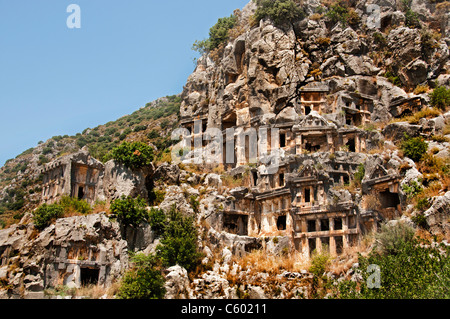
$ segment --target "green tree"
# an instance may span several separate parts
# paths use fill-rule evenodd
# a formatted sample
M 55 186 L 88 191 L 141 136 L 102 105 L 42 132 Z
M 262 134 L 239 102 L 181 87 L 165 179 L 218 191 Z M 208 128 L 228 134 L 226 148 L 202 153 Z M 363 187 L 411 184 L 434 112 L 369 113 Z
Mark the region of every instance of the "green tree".
M 151 163 L 154 157 L 153 153 L 153 149 L 148 145 L 142 142 L 123 142 L 122 144 L 112 150 L 111 158 L 112 158 L 130 168 L 135 169 L 141 168 Z
M 227 42 L 229 38 L 228 32 L 236 25 L 237 21 L 237 17 L 234 15 L 230 15 L 230 17 L 219 18 L 217 22 L 209 31 L 209 49 L 211 50 L 217 48 L 221 44 Z
M 305 15 L 304 11 L 292 0 L 256 0 L 257 9 L 254 16 L 255 20 L 258 21 L 267 18 L 269 19 L 277 25 L 281 25 L 284 23 L 288 22 L 292 23 L 299 19 L 303 18 Z
M 446 88 L 442 86 L 438 86 L 440 87 L 435 88 L 432 93 L 429 94 L 431 100 L 430 101 L 431 106 L 439 108 L 443 110 L 445 110 L 449 105 L 450 107 L 450 89 L 446 89 Z
M 133 267 L 128 271 L 127 271 L 122 280 L 117 296 L 121 299 L 160 299 L 164 297 L 165 293 L 164 282 L 164 278 L 161 272 L 161 268 L 157 259 L 152 255 L 147 256 L 143 254 L 137 254 L 132 259 Z
M 184 216 L 173 206 L 168 215 L 168 222 L 165 228 L 160 244 L 157 248 L 157 256 L 161 258 L 164 266 L 168 266 L 179 265 L 190 271 L 194 270 L 199 261 L 201 255 L 198 250 L 197 239 L 197 230 L 194 224 L 193 217 L 188 217 Z
M 163 210 L 159 209 L 152 208 L 149 214 L 149 223 L 151 227 L 151 229 L 155 232 L 157 237 L 159 237 L 163 235 L 165 231 L 167 220 L 166 216 Z
M 405 135 L 405 137 L 402 142 L 401 145 L 401 150 L 403 151 L 404 155 L 416 162 L 419 162 L 424 154 L 426 153 L 428 149 L 428 145 L 422 137 L 418 137 L 410 138 L 409 136 Z
M 33 221 L 37 229 L 42 230 L 49 226 L 51 222 L 59 218 L 63 217 L 64 211 L 61 206 L 57 204 L 53 204 L 49 205 L 44 203 L 36 209 L 33 213 Z
M 223 43 L 227 42 L 229 38 L 229 30 L 236 26 L 238 19 L 235 15 L 230 15 L 230 17 L 219 18 L 217 22 L 214 26 L 210 28 L 209 33 L 209 38 L 201 41 L 196 40 L 192 46 L 192 50 L 199 52 L 201 54 L 208 52 L 217 48 Z
M 112 201 L 110 209 L 112 213 L 112 217 L 117 219 L 121 224 L 126 225 L 137 226 L 143 222 L 148 221 L 149 216 L 146 208 L 147 204 L 146 204 L 145 200 L 139 197 L 135 199 L 129 196 L 127 197 L 123 196 L 119 199 Z

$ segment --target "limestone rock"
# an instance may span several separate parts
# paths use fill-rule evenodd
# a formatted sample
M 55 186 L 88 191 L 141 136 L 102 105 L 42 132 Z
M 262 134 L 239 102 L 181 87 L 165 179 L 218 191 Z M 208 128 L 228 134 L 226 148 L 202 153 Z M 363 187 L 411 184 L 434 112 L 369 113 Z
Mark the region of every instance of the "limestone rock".
M 167 269 L 168 274 L 165 276 L 166 280 L 164 286 L 166 292 L 165 299 L 191 299 L 191 295 L 192 293 L 190 287 L 190 282 L 187 271 L 182 267 L 177 265 Z
M 448 222 L 450 215 L 450 192 L 446 192 L 443 196 L 438 196 L 431 199 L 431 206 L 424 214 L 431 231 L 434 234 L 439 234 L 450 235 L 450 226 Z
M 137 171 L 134 171 L 119 163 L 113 160 L 110 160 L 105 165 L 103 180 L 100 181 L 98 189 L 100 190 L 98 197 L 101 200 L 113 200 L 125 196 L 125 197 L 130 196 L 135 197 L 140 196 L 144 198 L 148 196 L 145 182 L 146 176 L 145 172 L 141 170 Z

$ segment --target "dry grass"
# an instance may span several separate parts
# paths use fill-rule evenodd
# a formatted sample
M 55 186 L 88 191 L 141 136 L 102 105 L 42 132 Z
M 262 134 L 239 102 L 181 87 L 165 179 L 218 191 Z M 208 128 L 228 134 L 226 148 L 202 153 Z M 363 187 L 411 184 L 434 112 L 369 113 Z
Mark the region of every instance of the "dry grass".
M 393 121 L 391 122 L 407 122 L 410 124 L 418 124 L 421 118 L 425 118 L 428 119 L 436 117 L 437 117 L 442 114 L 441 113 L 437 108 L 433 108 L 427 107 L 413 115 L 407 116 L 400 118 L 391 120 Z
M 277 274 L 282 272 L 282 271 L 299 272 L 303 269 L 308 269 L 310 265 L 309 266 L 309 261 L 303 260 L 300 254 L 296 252 L 289 254 L 281 256 L 272 255 L 268 253 L 261 249 L 262 250 L 255 250 L 241 258 L 235 258 L 234 261 L 244 270 L 249 270 L 253 273 L 265 272 L 271 274 Z

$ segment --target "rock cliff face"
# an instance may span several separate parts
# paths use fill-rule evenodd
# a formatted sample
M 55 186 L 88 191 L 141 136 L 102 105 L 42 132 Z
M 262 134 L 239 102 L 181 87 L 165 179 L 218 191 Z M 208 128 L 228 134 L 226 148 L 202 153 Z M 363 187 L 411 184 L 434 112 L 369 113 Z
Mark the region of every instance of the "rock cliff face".
M 312 19 L 310 17 L 294 23 L 276 27 L 268 20 L 262 20 L 256 27 L 251 27 L 246 19 L 254 12 L 256 6 L 253 2 L 248 4 L 241 13 L 242 30 L 240 35 L 226 45 L 222 58 L 213 60 L 208 54 L 200 58 L 196 69 L 188 79 L 182 95 L 181 119 L 207 115 L 208 127 L 222 128 L 225 121 L 233 121 L 237 126 L 248 125 L 259 116 L 265 124 L 289 112 L 281 110 L 299 107 L 299 89 L 308 83 L 320 80 L 331 88 L 328 100 L 333 101 L 339 91 L 358 92 L 374 99 L 375 109 L 371 116 L 371 120 L 389 120 L 392 116 L 389 112 L 389 107 L 393 101 L 410 97 L 405 91 L 389 82 L 383 75 L 389 70 L 398 75 L 403 87 L 413 89 L 419 84 L 445 77 L 441 73 L 450 68 L 448 60 L 449 55 L 448 44 L 449 39 L 444 36 L 439 40 L 429 39 L 425 31 L 400 25 L 405 18 L 403 13 L 397 9 L 395 4 L 374 1 L 373 3 L 380 6 L 382 27 L 378 29 L 368 29 L 364 24 L 369 17 L 366 8 L 372 2 L 368 1 L 360 1 L 356 6 L 356 11 L 361 17 L 360 25 L 343 27 L 338 23 L 332 26 L 326 18 Z M 434 8 L 424 1 L 415 1 L 416 5 L 429 12 Z M 312 13 L 317 4 L 309 0 L 305 5 L 305 11 Z M 235 110 L 237 115 L 227 118 L 230 110 Z M 428 21 L 433 17 L 431 13 L 423 18 Z M 388 28 L 392 29 L 387 35 L 383 32 Z
M 36 232 L 31 221 L 31 215 L 27 214 L 18 225 L 0 231 L 0 250 L 2 257 L 2 265 L 0 272 L 0 279 L 10 283 L 10 288 L 2 291 L 2 297 L 12 296 L 30 298 L 44 298 L 44 289 L 61 285 L 65 285 L 69 287 L 80 287 L 88 282 L 108 286 L 123 274 L 128 267 L 128 245 L 122 236 L 119 224 L 111 221 L 105 214 L 98 214 L 81 217 L 75 217 L 59 219 L 52 225 L 40 233 Z

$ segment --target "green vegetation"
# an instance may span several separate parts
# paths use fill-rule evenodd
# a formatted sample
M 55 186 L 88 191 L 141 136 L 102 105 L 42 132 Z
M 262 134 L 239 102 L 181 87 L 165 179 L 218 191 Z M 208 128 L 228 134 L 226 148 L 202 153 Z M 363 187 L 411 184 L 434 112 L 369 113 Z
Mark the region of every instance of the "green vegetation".
M 132 268 L 124 275 L 117 296 L 120 299 L 161 299 L 165 296 L 164 279 L 159 260 L 152 255 L 147 256 L 141 253 L 132 257 L 131 261 L 133 264 Z
M 402 189 L 404 193 L 407 197 L 409 199 L 411 199 L 415 197 L 423 191 L 423 187 L 418 183 L 416 181 L 412 180 L 407 184 L 403 184 Z
M 152 231 L 154 231 L 157 238 L 164 234 L 166 228 L 167 220 L 165 213 L 160 209 L 158 209 L 152 208 L 149 214 L 149 223 L 151 227 Z
M 364 179 L 365 173 L 365 166 L 363 164 L 359 164 L 357 172 L 354 175 L 354 180 L 356 184 L 360 186 L 363 179 Z
M 86 215 L 91 213 L 92 211 L 92 207 L 84 200 L 80 200 L 80 199 L 67 196 L 63 196 L 59 202 L 57 203 L 63 208 L 65 216 L 66 215 L 75 212 L 82 213 L 80 214 Z
M 404 154 L 406 156 L 416 162 L 419 162 L 424 154 L 427 152 L 428 146 L 428 145 L 422 137 L 416 137 L 412 138 L 406 135 L 402 142 L 400 147 Z
M 90 204 L 83 200 L 78 199 L 67 196 L 63 196 L 60 201 L 56 203 L 48 205 L 49 204 L 43 204 L 36 209 L 33 213 L 33 220 L 37 229 L 41 230 L 47 227 L 54 221 L 59 218 L 61 218 L 78 214 L 86 215 L 92 213 L 93 210 Z
M 263 19 L 269 18 L 274 24 L 279 26 L 287 22 L 292 23 L 299 19 L 305 18 L 305 12 L 294 1 L 290 0 L 256 0 L 257 9 L 253 18 L 258 22 Z
M 411 8 L 412 0 L 402 0 L 403 10 L 405 17 L 405 25 L 411 28 L 420 28 L 420 22 L 417 13 L 412 10 Z
M 60 205 L 56 204 L 46 205 L 48 204 L 43 204 L 37 208 L 33 213 L 33 219 L 36 229 L 42 230 L 49 226 L 53 221 L 59 218 L 63 217 L 64 211 Z
M 328 280 L 325 274 L 331 264 L 331 257 L 328 252 L 328 247 L 322 247 L 322 252 L 319 253 L 318 251 L 314 250 L 311 257 L 311 265 L 308 271 L 313 275 L 313 279 L 312 286 L 313 290 L 312 295 L 313 293 L 314 298 L 323 298 L 325 294 L 325 289 Z
M 163 267 L 168 267 L 176 265 L 183 267 L 189 271 L 195 270 L 199 263 L 201 257 L 197 243 L 197 230 L 195 226 L 193 217 L 188 217 L 184 216 L 173 206 L 171 210 L 167 215 L 160 209 L 152 209 L 148 215 L 148 219 L 153 231 L 162 239 L 157 247 L 155 255 L 146 256 L 142 254 L 135 255 L 132 259 L 133 266 L 131 270 L 126 273 L 121 283 L 119 290 L 118 297 L 122 299 L 148 299 L 163 298 L 165 294 L 164 285 L 164 278 L 162 274 Z
M 153 149 L 145 143 L 141 142 L 123 142 L 122 144 L 112 150 L 111 157 L 117 161 L 132 169 L 138 169 L 150 164 L 153 159 Z
M 398 222 L 396 226 L 384 226 L 381 233 L 377 236 L 382 246 L 372 251 L 368 257 L 359 256 L 359 267 L 361 271 L 362 281 L 358 283 L 348 280 L 337 283 L 333 289 L 335 298 L 352 299 L 435 299 L 442 298 L 446 299 L 450 297 L 450 247 L 443 244 L 432 243 L 413 236 L 414 230 Z M 369 271 L 369 265 L 377 265 L 380 270 L 380 288 L 375 288 L 368 285 L 372 280 L 373 272 Z
M 340 22 L 342 26 L 351 25 L 355 25 L 360 22 L 360 18 L 353 8 L 349 7 L 349 5 L 344 1 L 340 0 L 331 4 L 327 13 L 326 12 L 326 17 L 328 17 L 333 24 Z
M 232 15 L 229 17 L 219 18 L 217 22 L 214 26 L 210 28 L 209 33 L 209 38 L 201 41 L 195 41 L 192 48 L 193 50 L 198 52 L 201 54 L 212 51 L 212 50 L 216 49 L 222 44 L 226 43 L 229 38 L 229 30 L 236 26 L 237 20 L 237 16 Z
M 145 200 L 139 197 L 135 198 L 122 196 L 121 198 L 116 200 L 112 201 L 110 208 L 112 214 L 111 218 L 117 218 L 120 224 L 126 225 L 137 226 L 143 222 L 148 221 L 149 216 L 146 208 L 147 206 Z
M 183 267 L 188 271 L 193 271 L 198 264 L 201 256 L 198 250 L 197 241 L 197 230 L 195 226 L 193 217 L 184 216 L 173 206 L 168 215 L 167 222 L 162 235 L 161 242 L 158 246 L 156 255 L 161 259 L 164 266 L 168 266 L 179 265 Z
M 429 94 L 431 100 L 430 101 L 431 106 L 444 110 L 449 106 L 450 106 L 450 89 L 446 89 L 446 88 L 442 86 L 438 86 L 440 87 L 435 88 L 432 93 Z
M 397 75 L 390 71 L 387 71 L 384 75 L 388 80 L 389 81 L 393 84 L 400 87 L 401 85 L 401 81 L 399 77 Z

